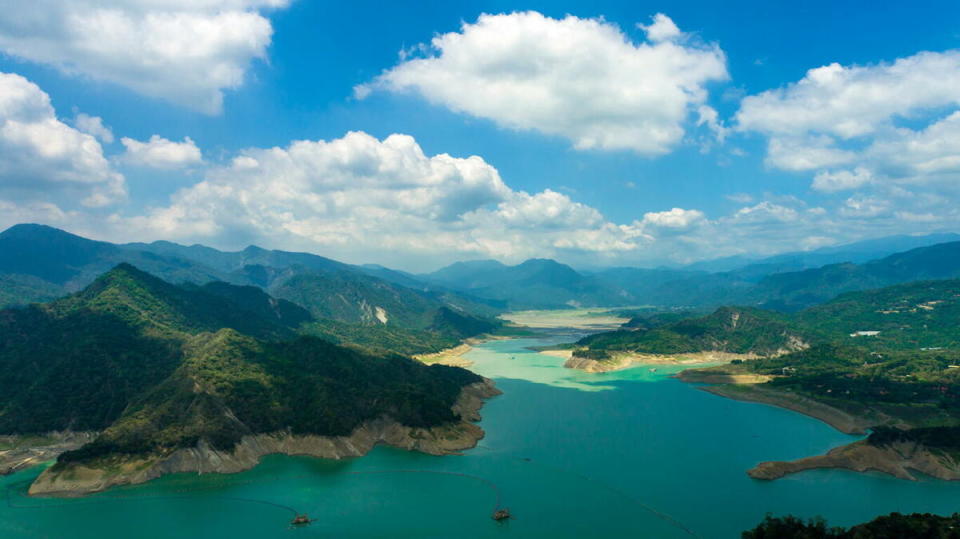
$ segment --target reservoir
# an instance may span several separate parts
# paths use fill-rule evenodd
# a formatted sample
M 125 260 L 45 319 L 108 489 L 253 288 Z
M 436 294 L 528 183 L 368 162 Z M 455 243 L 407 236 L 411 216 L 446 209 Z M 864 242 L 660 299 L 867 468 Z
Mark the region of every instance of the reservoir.
M 341 461 L 279 456 L 266 457 L 259 467 L 237 475 L 181 474 L 76 500 L 28 498 L 25 490 L 40 468 L 0 478 L 4 501 L 0 506 L 0 538 L 202 537 L 437 537 L 737 537 L 769 513 L 826 517 L 831 525 L 852 525 L 892 511 L 952 513 L 960 506 L 960 484 L 927 479 L 911 482 L 882 475 L 835 470 L 809 471 L 771 482 L 750 479 L 745 472 L 760 461 L 792 459 L 819 454 L 857 439 L 806 416 L 773 407 L 724 399 L 673 379 L 669 367 L 640 368 L 594 375 L 563 368 L 563 359 L 537 353 L 529 348 L 575 340 L 587 330 L 548 326 L 527 337 L 481 343 L 465 356 L 478 373 L 494 379 L 504 394 L 489 401 L 482 410 L 486 438 L 463 456 L 436 457 L 381 447 L 362 458 Z M 515 518 L 500 524 L 490 517 L 497 506 L 509 507 Z M 308 527 L 290 528 L 289 521 L 299 511 L 316 520 Z

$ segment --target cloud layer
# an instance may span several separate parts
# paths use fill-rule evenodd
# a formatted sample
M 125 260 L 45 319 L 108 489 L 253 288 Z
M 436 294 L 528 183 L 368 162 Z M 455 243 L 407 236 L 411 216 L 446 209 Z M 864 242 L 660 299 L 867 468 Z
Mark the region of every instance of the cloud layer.
M 16 74 L 0 73 L 0 198 L 7 198 L 29 204 L 39 203 L 54 204 L 62 200 L 73 200 L 79 197 L 85 206 L 102 206 L 123 199 L 126 194 L 123 177 L 115 171 L 103 154 L 102 147 L 95 137 L 69 126 L 58 119 L 46 93 L 33 83 Z
M 443 154 L 427 156 L 411 136 L 394 134 L 381 141 L 363 132 L 353 132 L 331 141 L 297 141 L 284 148 L 247 149 L 226 165 L 210 169 L 204 181 L 176 193 L 169 206 L 152 210 L 148 215 L 128 220 L 128 225 L 156 238 L 206 238 L 221 244 L 253 241 L 369 256 L 383 251 L 436 256 L 492 256 L 518 260 L 536 253 L 555 253 L 568 249 L 601 251 L 636 248 L 637 231 L 606 222 L 600 213 L 551 190 L 533 194 L 509 189 L 495 168 L 477 156 L 458 158 Z
M 0 22 L 0 50 L 20 58 L 53 66 L 63 72 L 121 85 L 146 96 L 168 100 L 205 113 L 218 113 L 222 108 L 223 90 L 235 88 L 241 84 L 251 60 L 264 57 L 272 35 L 271 23 L 259 11 L 264 9 L 285 7 L 289 0 L 121 0 L 106 7 L 103 2 L 92 0 L 33 0 L 29 2 L 6 2 Z
M 124 136 L 120 141 L 127 150 L 121 159 L 125 162 L 130 164 L 161 169 L 174 169 L 202 163 L 202 155 L 201 151 L 190 137 L 185 137 L 184 142 L 177 142 L 166 139 L 154 134 L 147 142 L 141 142 Z
M 960 51 L 924 52 L 889 63 L 861 66 L 842 66 L 836 63 L 809 70 L 804 78 L 781 88 L 745 98 L 736 117 L 737 129 L 758 132 L 769 138 L 767 164 L 778 169 L 815 173 L 813 189 L 832 192 L 859 188 L 869 184 L 929 184 L 960 179 L 960 83 Z
M 460 31 L 436 36 L 428 46 L 403 53 L 403 61 L 370 83 L 355 88 L 359 98 L 379 89 L 398 92 L 416 92 L 430 101 L 456 111 L 491 120 L 505 128 L 537 131 L 570 139 L 577 149 L 630 150 L 649 156 L 667 153 L 681 141 L 692 112 L 706 103 L 708 82 L 726 80 L 725 56 L 717 46 L 699 43 L 681 32 L 669 17 L 658 13 L 650 26 L 640 26 L 647 34 L 647 42 L 635 43 L 617 27 L 600 19 L 585 19 L 572 16 L 557 20 L 533 11 L 499 15 L 483 15 L 474 23 L 464 23 Z

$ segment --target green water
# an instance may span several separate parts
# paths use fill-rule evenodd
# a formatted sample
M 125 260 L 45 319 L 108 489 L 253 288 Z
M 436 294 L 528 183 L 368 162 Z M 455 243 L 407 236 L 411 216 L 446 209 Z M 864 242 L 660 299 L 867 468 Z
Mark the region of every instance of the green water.
M 463 456 L 435 457 L 379 447 L 364 458 L 338 462 L 280 456 L 268 457 L 258 468 L 238 475 L 179 475 L 79 500 L 27 499 L 24 489 L 40 470 L 30 470 L 0 479 L 7 500 L 0 507 L 0 537 L 100 538 L 115 537 L 619 537 L 734 537 L 770 512 L 827 517 L 832 524 L 849 525 L 892 511 L 927 511 L 950 513 L 960 510 L 960 484 L 929 480 L 908 482 L 876 474 L 829 471 L 808 472 L 773 482 L 752 481 L 744 472 L 758 462 L 810 456 L 854 440 L 811 418 L 768 406 L 725 400 L 667 377 L 669 370 L 640 368 L 597 376 L 562 368 L 562 360 L 530 352 L 528 346 L 567 341 L 576 336 L 554 329 L 538 338 L 489 342 L 469 353 L 477 372 L 494 378 L 505 394 L 487 403 L 482 424 L 487 434 L 480 447 Z M 515 513 L 516 519 L 499 525 L 489 517 L 498 500 Z M 299 530 L 286 526 L 296 510 L 319 520 Z

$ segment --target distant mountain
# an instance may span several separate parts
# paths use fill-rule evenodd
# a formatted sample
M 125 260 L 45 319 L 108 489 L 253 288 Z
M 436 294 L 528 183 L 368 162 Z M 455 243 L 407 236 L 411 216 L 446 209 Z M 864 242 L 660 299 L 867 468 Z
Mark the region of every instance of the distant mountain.
M 253 246 L 237 252 L 225 252 L 201 245 L 185 246 L 169 242 L 140 243 L 121 245 L 91 240 L 43 225 L 18 225 L 0 233 L 0 307 L 49 300 L 85 286 L 118 263 L 130 263 L 171 283 L 192 283 L 198 285 L 217 281 L 256 286 L 276 297 L 291 301 L 304 308 L 315 318 L 315 333 L 342 342 L 378 347 L 390 343 L 407 353 L 434 351 L 439 347 L 456 345 L 463 332 L 447 333 L 450 324 L 435 325 L 435 320 L 448 310 L 456 311 L 465 320 L 464 327 L 493 329 L 498 324 L 490 319 L 501 310 L 494 305 L 422 283 L 387 269 L 361 268 L 316 255 L 263 249 Z M 363 332 L 352 329 L 348 325 L 387 326 L 392 330 Z M 404 279 L 416 287 L 412 288 L 394 282 Z M 384 280 L 370 273 L 393 276 L 393 280 Z
M 960 279 L 911 282 L 874 289 L 844 293 L 829 301 L 792 314 L 785 314 L 754 308 L 724 306 L 705 316 L 687 316 L 679 321 L 676 314 L 661 314 L 633 319 L 620 330 L 591 335 L 578 342 L 577 357 L 605 360 L 615 353 L 681 354 L 708 351 L 772 355 L 779 352 L 800 350 L 811 344 L 869 347 L 871 351 L 882 350 L 915 351 L 926 349 L 957 349 L 960 345 Z
M 779 311 L 790 312 L 828 301 L 841 293 L 874 288 L 911 281 L 960 277 L 960 242 L 950 242 L 918 248 L 862 263 L 839 263 L 796 271 L 777 271 L 770 265 L 753 264 L 737 270 L 719 273 L 623 268 L 599 272 L 595 275 L 622 288 L 637 299 L 637 303 L 664 306 L 682 306 L 701 309 L 714 308 L 721 305 L 751 305 Z
M 54 431 L 101 431 L 95 442 L 65 455 L 37 481 L 49 492 L 62 492 L 66 483 L 84 492 L 130 481 L 138 482 L 175 469 L 195 469 L 202 464 L 184 465 L 179 449 L 190 449 L 191 458 L 208 453 L 226 460 L 246 436 L 347 436 L 369 421 L 393 422 L 398 429 L 450 426 L 446 435 L 470 431 L 452 407 L 465 387 L 483 380 L 466 370 L 440 366 L 429 367 L 397 355 L 373 355 L 297 334 L 310 316 L 304 309 L 255 288 L 220 283 L 176 286 L 123 263 L 77 293 L 51 303 L 0 311 L 0 434 L 36 434 Z M 97 480 L 85 481 L 73 472 L 79 467 Z M 171 458 L 174 468 L 159 465 Z
M 914 249 L 862 264 L 833 264 L 814 269 L 770 275 L 758 282 L 758 294 L 768 308 L 787 311 L 796 310 L 826 301 L 844 292 L 876 288 L 888 285 L 913 281 L 935 279 L 947 279 L 960 277 L 960 242 L 951 242 Z
M 224 273 L 236 272 L 247 266 L 260 266 L 274 268 L 284 268 L 294 266 L 321 271 L 353 271 L 357 267 L 314 254 L 263 249 L 257 246 L 249 246 L 242 251 L 227 252 L 200 245 L 185 246 L 165 241 L 158 241 L 151 243 L 132 243 L 118 246 L 133 252 L 148 252 L 164 256 L 174 257 L 195 262 Z
M 0 274 L 30 276 L 43 281 L 49 286 L 61 287 L 61 294 L 78 290 L 90 283 L 98 276 L 120 263 L 127 262 L 171 282 L 207 282 L 215 280 L 227 280 L 226 275 L 212 268 L 196 264 L 186 259 L 158 255 L 148 252 L 128 250 L 112 243 L 91 240 L 45 225 L 23 224 L 14 226 L 0 233 Z M 27 302 L 37 300 L 32 298 L 25 298 Z
M 682 282 L 686 281 L 695 282 L 710 282 L 712 274 L 702 271 L 693 271 L 670 269 L 650 269 L 626 267 L 617 267 L 596 271 L 592 276 L 601 281 L 624 291 L 623 298 L 630 298 L 637 304 L 647 304 L 656 303 L 656 294 L 668 283 Z
M 426 275 L 421 276 L 431 281 L 462 289 L 472 289 L 488 287 L 502 280 L 505 272 L 509 271 L 509 267 L 495 260 L 478 260 L 457 262 Z
M 600 278 L 579 273 L 569 266 L 547 259 L 531 259 L 514 266 L 507 266 L 495 261 L 460 262 L 421 277 L 428 281 L 438 283 L 476 296 L 505 302 L 510 309 L 534 309 L 567 308 L 577 306 L 607 306 L 630 305 L 635 298 L 623 289 Z
M 396 330 L 435 331 L 435 319 L 444 308 L 482 321 L 504 310 L 647 305 L 708 309 L 731 304 L 748 305 L 789 312 L 824 302 L 841 293 L 918 280 L 960 277 L 960 241 L 924 246 L 889 255 L 890 249 L 958 237 L 953 234 L 890 237 L 757 260 L 733 270 L 714 273 L 684 269 L 609 268 L 586 273 L 549 259 L 531 259 L 512 267 L 493 260 L 459 262 L 427 275 L 414 275 L 374 265 L 355 266 L 313 254 L 270 250 L 252 246 L 238 252 L 226 252 L 199 245 L 185 246 L 169 242 L 138 243 L 122 245 L 93 241 L 42 225 L 17 225 L 0 234 L 0 307 L 46 300 L 81 288 L 118 263 L 127 262 L 173 283 L 188 282 L 198 284 L 216 281 L 260 287 L 272 295 L 292 301 L 307 309 L 313 317 L 330 321 L 324 335 L 338 334 L 344 343 L 363 334 L 338 324 L 388 327 Z M 397 332 L 379 332 L 389 342 L 396 342 Z M 820 262 L 837 260 L 843 262 L 807 267 Z M 415 340 L 426 343 L 432 339 L 422 335 Z M 878 253 L 886 254 L 880 259 L 866 260 Z
M 846 262 L 861 263 L 881 258 L 899 252 L 942 243 L 960 241 L 960 234 L 950 233 L 936 233 L 925 235 L 914 236 L 908 235 L 897 235 L 859 241 L 853 243 L 824 247 L 808 251 L 791 252 L 760 258 L 752 258 L 741 256 L 735 256 L 694 263 L 680 268 L 688 271 L 733 272 L 742 277 L 754 278 L 776 273 L 795 271 Z

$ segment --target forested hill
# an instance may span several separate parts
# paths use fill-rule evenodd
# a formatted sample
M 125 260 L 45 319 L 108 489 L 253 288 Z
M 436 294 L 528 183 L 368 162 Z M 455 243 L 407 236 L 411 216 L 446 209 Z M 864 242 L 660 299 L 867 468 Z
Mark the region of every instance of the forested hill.
M 845 293 L 826 303 L 806 309 L 794 314 L 784 314 L 752 308 L 722 307 L 710 315 L 676 320 L 676 316 L 662 316 L 640 317 L 630 321 L 621 330 L 593 335 L 580 340 L 578 354 L 584 357 L 599 357 L 611 352 L 628 352 L 666 354 L 718 351 L 768 355 L 778 351 L 792 351 L 814 343 L 837 343 L 853 346 L 865 346 L 872 349 L 917 350 L 924 348 L 959 348 L 960 341 L 960 280 L 941 280 L 908 283 L 872 290 Z
M 368 353 L 297 334 L 295 329 L 310 318 L 309 313 L 294 304 L 270 297 L 257 288 L 219 284 L 203 286 L 176 286 L 124 264 L 105 274 L 82 291 L 51 303 L 0 311 L 0 434 L 42 433 L 57 430 L 105 430 L 96 442 L 67 458 L 84 459 L 119 453 L 161 453 L 202 443 L 227 450 L 245 434 L 291 429 L 293 433 L 344 434 L 366 420 L 386 416 L 408 426 L 431 426 L 459 420 L 450 409 L 463 387 L 481 379 L 459 368 L 425 365 L 397 355 Z
M 584 338 L 577 343 L 579 349 L 575 352 L 578 356 L 596 359 L 602 359 L 614 352 L 657 354 L 676 354 L 712 351 L 732 353 L 769 355 L 801 349 L 807 345 L 805 332 L 794 329 L 786 316 L 753 308 L 723 307 L 709 315 L 678 320 L 631 320 L 624 329 L 592 335 Z

